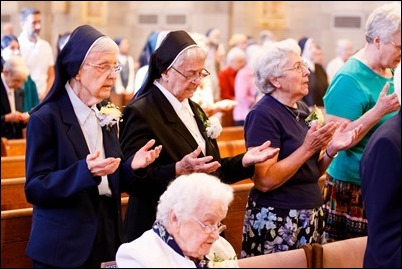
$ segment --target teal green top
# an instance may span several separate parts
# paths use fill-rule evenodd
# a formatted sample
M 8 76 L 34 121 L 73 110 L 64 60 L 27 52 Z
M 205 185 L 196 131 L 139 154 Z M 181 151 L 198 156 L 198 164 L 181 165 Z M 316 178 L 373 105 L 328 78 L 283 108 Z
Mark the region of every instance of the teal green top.
M 394 92 L 394 87 L 393 78 L 388 79 L 381 76 L 374 72 L 364 64 L 355 58 L 350 58 L 341 68 L 332 81 L 323 99 L 326 113 L 353 121 L 357 120 L 375 105 L 385 83 L 389 82 L 390 86 L 388 91 L 388 95 Z M 360 185 L 359 167 L 362 154 L 365 147 L 369 139 L 375 130 L 385 121 L 398 112 L 393 112 L 383 117 L 363 138 L 358 144 L 348 150 L 341 151 L 331 163 L 326 172 L 336 179 L 349 182 Z
M 29 75 L 27 81 L 23 84 L 24 94 L 24 103 L 23 112 L 28 112 L 33 108 L 39 104 L 40 102 L 38 95 L 37 88 L 35 83 Z

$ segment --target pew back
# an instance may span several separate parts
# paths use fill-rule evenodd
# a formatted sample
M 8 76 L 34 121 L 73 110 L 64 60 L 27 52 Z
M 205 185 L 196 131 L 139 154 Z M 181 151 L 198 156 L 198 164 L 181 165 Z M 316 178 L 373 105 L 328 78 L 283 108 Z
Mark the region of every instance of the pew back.
M 22 208 L 28 208 L 33 206 L 26 201 L 25 192 L 24 187 L 25 189 L 25 177 L 19 178 L 1 179 L 1 211 L 6 210 Z
M 1 268 L 25 268 L 32 267 L 32 260 L 25 255 L 25 250 L 29 239 L 32 219 L 32 208 L 23 208 L 20 209 L 1 211 Z
M 246 183 L 244 184 L 236 184 L 232 185 L 234 192 L 234 199 L 229 208 L 226 217 L 222 222 L 228 227 L 224 232 L 225 238 L 230 242 L 238 256 L 240 256 L 242 237 L 243 223 L 246 205 L 249 192 L 254 183 Z
M 313 262 L 313 266 L 316 268 L 363 268 L 363 260 L 366 247 L 367 243 L 367 236 L 363 236 L 365 237 L 360 237 L 337 241 L 321 245 L 316 243 L 312 244 L 314 253 Z
M 25 138 L 19 139 L 8 139 L 4 137 L 1 138 L 2 148 L 2 156 L 25 156 L 26 148 L 26 140 Z
M 243 126 L 225 126 L 227 127 L 223 127 L 223 129 L 221 133 L 217 138 L 217 141 L 239 140 L 243 139 L 244 141 L 244 130 Z
M 228 157 L 232 157 L 238 154 L 245 153 L 246 151 L 245 140 L 243 139 L 236 139 L 238 140 L 217 141 L 218 147 L 220 152 L 220 156 L 223 158 Z
M 1 157 L 1 179 L 10 178 L 25 177 L 25 156 L 8 156 L 4 157 Z
M 1 268 L 27 268 L 32 267 L 32 261 L 25 254 L 25 250 L 29 239 L 32 220 L 32 208 L 22 208 L 18 209 L 8 210 L 1 211 Z M 123 197 L 121 200 L 123 216 L 127 207 L 128 197 Z
M 245 258 L 237 260 L 240 268 L 312 268 L 312 260 L 313 252 L 311 244 L 307 244 L 298 249 L 280 252 Z

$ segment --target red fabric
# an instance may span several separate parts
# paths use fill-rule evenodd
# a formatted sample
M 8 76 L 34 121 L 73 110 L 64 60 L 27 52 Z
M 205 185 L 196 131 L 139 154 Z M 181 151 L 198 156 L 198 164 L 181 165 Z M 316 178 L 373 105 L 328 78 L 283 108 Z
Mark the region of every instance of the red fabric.
M 238 71 L 236 71 L 230 67 L 226 67 L 226 68 L 219 72 L 219 82 L 221 93 L 221 99 L 227 99 L 234 100 L 235 98 L 235 89 L 234 87 L 235 83 L 235 79 L 237 72 Z

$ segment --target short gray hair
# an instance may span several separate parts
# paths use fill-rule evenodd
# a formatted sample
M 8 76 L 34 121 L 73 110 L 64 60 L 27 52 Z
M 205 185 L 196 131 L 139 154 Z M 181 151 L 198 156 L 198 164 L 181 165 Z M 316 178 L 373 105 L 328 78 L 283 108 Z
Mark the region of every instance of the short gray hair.
M 193 46 L 189 48 L 184 51 L 171 63 L 170 67 L 176 64 L 179 66 L 183 64 L 183 63 L 187 63 L 192 61 L 194 59 L 203 58 L 201 59 L 206 60 L 207 55 L 206 51 L 197 45 L 198 46 Z
M 169 215 L 171 211 L 175 212 L 177 216 L 183 219 L 187 219 L 196 213 L 201 208 L 208 204 L 217 202 L 222 207 L 220 211 L 226 215 L 228 208 L 233 199 L 233 190 L 231 186 L 220 181 L 217 177 L 203 173 L 194 173 L 180 176 L 171 182 L 166 191 L 161 195 L 157 209 L 157 214 L 156 219 L 161 221 L 165 226 L 169 220 Z
M 367 43 L 372 43 L 375 37 L 378 36 L 385 42 L 390 42 L 392 35 L 401 29 L 401 2 L 394 2 L 387 4 L 383 5 L 374 10 L 369 16 L 366 23 L 366 39 Z
M 3 70 L 8 72 L 11 76 L 17 76 L 25 81 L 29 75 L 29 71 L 24 61 L 21 56 L 15 55 L 13 56 L 12 56 L 6 61 L 4 65 Z
M 96 40 L 89 49 L 82 62 L 81 66 L 82 66 L 92 52 L 111 52 L 116 54 L 117 55 L 119 51 L 119 47 L 118 46 L 114 40 L 107 36 L 102 36 Z
M 268 94 L 275 90 L 275 86 L 270 83 L 269 78 L 272 77 L 280 77 L 283 73 L 284 64 L 285 65 L 290 54 L 293 53 L 300 55 L 301 49 L 298 44 L 296 40 L 292 39 L 287 39 L 282 41 L 276 42 L 268 42 L 263 45 L 260 51 L 257 52 L 252 59 L 252 65 L 254 72 L 256 85 L 260 91 L 264 94 Z

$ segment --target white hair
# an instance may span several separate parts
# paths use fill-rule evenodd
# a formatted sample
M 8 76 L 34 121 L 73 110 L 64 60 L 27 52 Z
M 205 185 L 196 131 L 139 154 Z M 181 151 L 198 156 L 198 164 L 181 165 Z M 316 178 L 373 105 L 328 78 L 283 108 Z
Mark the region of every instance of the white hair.
M 216 202 L 221 206 L 219 214 L 226 215 L 229 205 L 233 199 L 233 190 L 231 186 L 220 181 L 217 177 L 204 173 L 194 173 L 180 176 L 171 182 L 166 191 L 161 195 L 157 209 L 156 219 L 160 220 L 165 226 L 169 221 L 169 214 L 173 211 L 180 218 L 186 219 L 195 214 L 199 209 Z
M 6 61 L 4 65 L 3 70 L 8 72 L 11 76 L 17 76 L 21 78 L 25 81 L 29 75 L 29 71 L 24 61 L 21 56 L 17 55 L 13 55 Z

